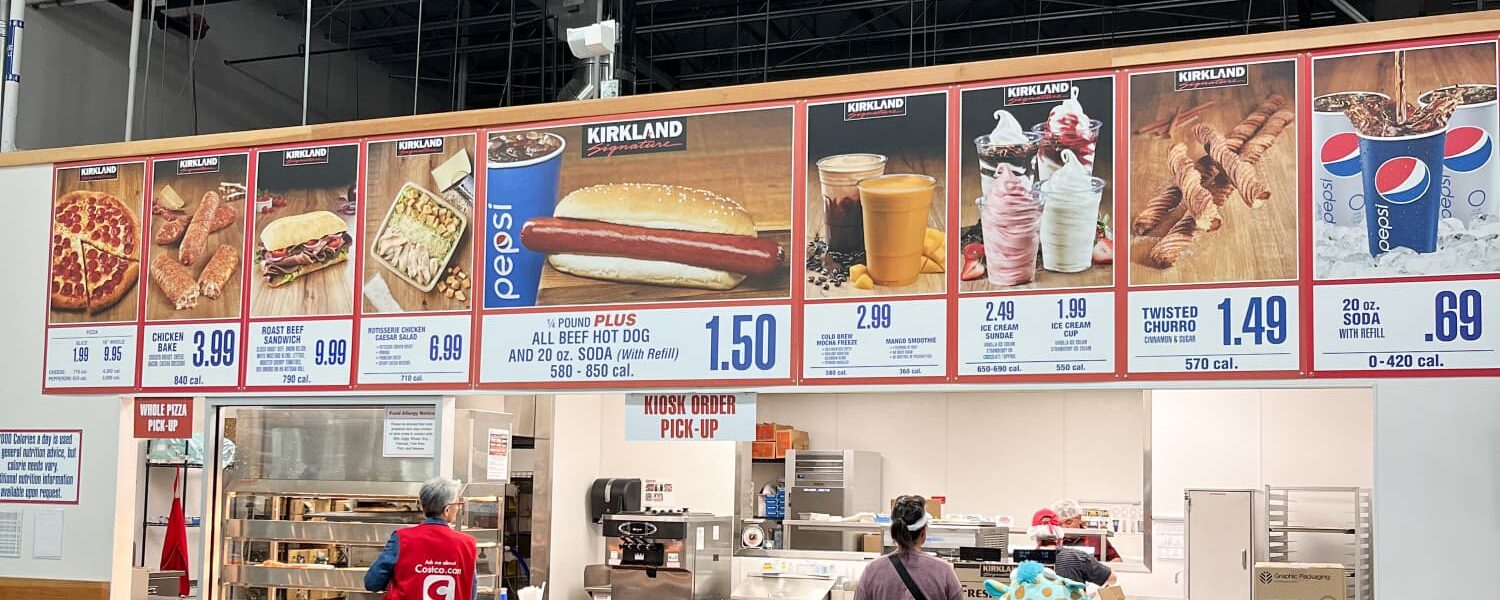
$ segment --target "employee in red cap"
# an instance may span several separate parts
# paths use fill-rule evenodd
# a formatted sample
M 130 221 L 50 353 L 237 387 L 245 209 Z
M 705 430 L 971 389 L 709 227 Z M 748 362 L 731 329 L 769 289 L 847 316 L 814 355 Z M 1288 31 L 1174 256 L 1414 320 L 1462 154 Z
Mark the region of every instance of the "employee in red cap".
M 1034 514 L 1028 533 L 1036 542 L 1038 549 L 1057 549 L 1057 554 L 1053 569 L 1059 576 L 1079 582 L 1092 583 L 1101 587 L 1114 584 L 1117 580 L 1110 567 L 1100 562 L 1090 553 L 1073 548 L 1061 547 L 1064 539 L 1061 520 L 1053 510 L 1044 508 Z
M 369 592 L 386 592 L 386 600 L 475 600 L 477 591 L 476 540 L 470 536 L 454 531 L 450 525 L 462 504 L 459 500 L 460 482 L 451 479 L 437 478 L 425 483 L 420 490 L 419 498 L 425 518 L 421 524 L 396 531 L 365 575 L 364 586 Z

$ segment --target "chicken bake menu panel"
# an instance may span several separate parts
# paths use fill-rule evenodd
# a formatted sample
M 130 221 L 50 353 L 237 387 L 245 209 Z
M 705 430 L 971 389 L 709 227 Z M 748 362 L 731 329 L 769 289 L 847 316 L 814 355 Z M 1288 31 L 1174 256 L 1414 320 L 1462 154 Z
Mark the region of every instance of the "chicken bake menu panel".
M 487 131 L 485 135 L 485 191 L 482 211 L 481 290 L 476 297 L 482 308 L 480 382 L 558 384 L 659 381 L 788 381 L 791 377 L 791 259 L 795 236 L 792 204 L 794 109 L 786 105 L 706 112 L 645 115 L 608 121 Z

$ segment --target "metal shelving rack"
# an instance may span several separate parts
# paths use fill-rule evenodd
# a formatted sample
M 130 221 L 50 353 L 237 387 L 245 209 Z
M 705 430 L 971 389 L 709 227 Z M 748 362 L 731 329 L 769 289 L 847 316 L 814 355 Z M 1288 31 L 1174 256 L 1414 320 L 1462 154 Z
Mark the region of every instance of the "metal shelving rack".
M 1373 600 L 1373 520 L 1370 489 L 1350 487 L 1268 486 L 1266 488 L 1266 520 L 1268 531 L 1268 561 L 1273 562 L 1294 562 L 1293 535 L 1310 534 L 1336 536 L 1347 538 L 1347 550 L 1342 561 L 1346 569 L 1347 597 L 1351 600 Z M 1328 503 L 1348 503 L 1347 519 L 1339 523 L 1306 524 L 1294 521 L 1297 505 L 1313 501 Z

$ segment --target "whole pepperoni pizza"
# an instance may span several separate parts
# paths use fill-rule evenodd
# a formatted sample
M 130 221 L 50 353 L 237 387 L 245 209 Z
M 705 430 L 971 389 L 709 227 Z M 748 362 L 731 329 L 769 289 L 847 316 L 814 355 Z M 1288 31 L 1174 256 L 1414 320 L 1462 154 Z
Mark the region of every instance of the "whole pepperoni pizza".
M 56 309 L 98 312 L 114 306 L 132 290 L 138 278 L 140 263 L 138 243 L 141 223 L 134 211 L 118 198 L 104 192 L 74 191 L 64 195 L 56 203 L 53 223 L 51 265 L 51 304 Z

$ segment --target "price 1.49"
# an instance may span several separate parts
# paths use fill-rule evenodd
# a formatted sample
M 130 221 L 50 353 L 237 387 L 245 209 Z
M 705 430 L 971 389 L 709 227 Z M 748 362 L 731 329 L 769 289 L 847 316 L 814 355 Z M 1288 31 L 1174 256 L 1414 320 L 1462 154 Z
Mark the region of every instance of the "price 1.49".
M 444 335 L 432 335 L 429 340 L 428 355 L 430 360 L 435 362 L 444 361 L 454 361 L 462 358 L 464 342 L 462 334 L 446 334 Z
M 1265 297 L 1255 296 L 1246 299 L 1246 305 L 1243 313 L 1238 312 L 1232 300 L 1226 297 L 1217 306 L 1222 316 L 1222 342 L 1224 346 L 1240 346 L 1249 338 L 1253 345 L 1279 345 L 1287 340 L 1288 310 L 1285 297 L 1278 295 Z
M 337 366 L 346 364 L 348 356 L 348 340 L 340 339 L 318 339 L 314 345 L 314 364 L 320 366 Z
M 727 328 L 722 323 L 721 316 L 715 315 L 706 322 L 705 327 L 709 331 L 708 358 L 710 371 L 745 371 L 753 369 L 764 371 L 770 370 L 776 366 L 776 317 L 771 314 L 748 315 L 742 314 L 730 316 Z M 728 333 L 729 349 L 721 350 L 722 333 Z
M 198 330 L 193 333 L 194 352 L 192 358 L 193 366 L 197 368 L 229 366 L 235 364 L 235 357 L 237 349 L 235 329 L 223 329 L 208 331 Z

